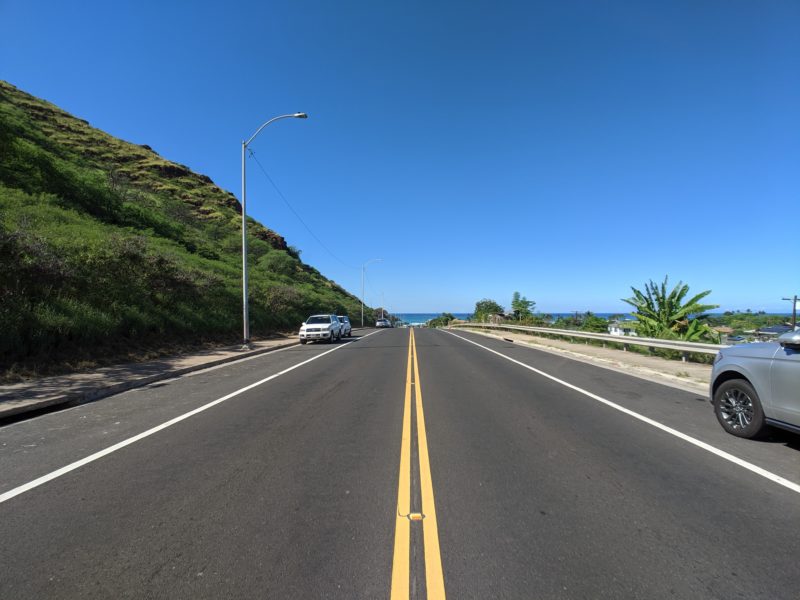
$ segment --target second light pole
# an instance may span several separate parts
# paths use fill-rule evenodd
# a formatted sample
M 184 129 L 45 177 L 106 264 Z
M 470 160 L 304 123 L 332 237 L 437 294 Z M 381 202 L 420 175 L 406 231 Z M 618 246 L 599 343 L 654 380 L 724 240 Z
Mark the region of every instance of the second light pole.
M 364 328 L 364 290 L 365 274 L 365 270 L 367 265 L 373 262 L 379 262 L 384 259 L 377 258 L 375 259 L 371 259 L 362 265 L 362 284 L 361 307 L 361 327 Z

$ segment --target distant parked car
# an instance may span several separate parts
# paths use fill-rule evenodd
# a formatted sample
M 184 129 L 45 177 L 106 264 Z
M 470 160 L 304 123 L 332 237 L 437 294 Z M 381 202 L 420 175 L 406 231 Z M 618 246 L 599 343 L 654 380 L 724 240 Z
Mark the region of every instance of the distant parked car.
M 342 337 L 352 337 L 352 327 L 348 316 L 341 316 L 337 316 L 340 323 L 342 331 Z
M 711 376 L 710 395 L 716 416 L 724 429 L 735 436 L 753 438 L 763 434 L 769 425 L 800 433 L 800 331 L 793 331 L 781 335 L 776 342 L 757 343 L 735 346 L 721 350 L 716 356 Z
M 381 328 L 391 328 L 392 326 L 391 322 L 389 320 L 385 319 L 380 319 L 376 321 L 376 327 Z
M 329 314 L 322 314 L 320 315 L 312 315 L 302 324 L 299 334 L 301 344 L 305 344 L 309 341 L 326 341 L 331 343 L 342 338 L 342 327 L 337 316 Z

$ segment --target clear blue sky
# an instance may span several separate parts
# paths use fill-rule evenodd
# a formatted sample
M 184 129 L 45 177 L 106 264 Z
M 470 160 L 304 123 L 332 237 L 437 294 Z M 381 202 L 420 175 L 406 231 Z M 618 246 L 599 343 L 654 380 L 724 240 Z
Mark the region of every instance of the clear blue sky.
M 248 168 L 249 213 L 302 250 L 304 260 L 359 295 L 361 264 L 372 257 L 385 260 L 368 268 L 367 302 L 397 312 L 470 311 L 478 298 L 489 297 L 506 306 L 517 289 L 546 311 L 623 311 L 631 286 L 668 276 L 688 282 L 693 291 L 714 290 L 708 299 L 726 309 L 787 310 L 780 297 L 800 292 L 797 233 L 800 198 L 800 7 L 799 1 L 453 2 L 51 2 L 0 0 L 0 77 L 75 114 L 118 137 L 151 146 L 165 157 L 208 175 L 223 188 L 240 193 L 240 142 L 272 115 L 308 111 L 310 119 L 281 121 L 264 130 L 252 147 L 286 197 L 335 257 L 310 236 L 251 161 Z

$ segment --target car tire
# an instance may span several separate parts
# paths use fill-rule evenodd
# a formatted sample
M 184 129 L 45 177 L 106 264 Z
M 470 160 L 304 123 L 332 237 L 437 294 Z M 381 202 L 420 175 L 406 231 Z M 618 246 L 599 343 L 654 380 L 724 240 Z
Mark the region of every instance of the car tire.
M 307 340 L 301 339 L 300 342 L 301 345 L 305 345 L 307 342 Z
M 722 426 L 727 432 L 738 437 L 751 439 L 759 437 L 766 431 L 767 427 L 763 410 L 758 394 L 750 383 L 743 379 L 731 379 L 720 384 L 714 394 L 713 403 L 715 415 Z

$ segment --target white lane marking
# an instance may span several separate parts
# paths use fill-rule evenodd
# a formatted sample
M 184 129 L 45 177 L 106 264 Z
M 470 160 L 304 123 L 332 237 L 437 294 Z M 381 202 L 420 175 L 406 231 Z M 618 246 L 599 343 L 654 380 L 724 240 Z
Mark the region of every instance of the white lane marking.
M 299 345 L 299 341 L 291 345 L 283 347 L 234 360 L 184 374 L 177 377 L 175 379 L 182 377 L 191 377 L 211 371 L 224 368 L 244 362 L 268 357 L 275 354 L 297 348 Z M 162 380 L 165 381 L 173 381 L 171 380 Z
M 297 348 L 299 345 L 299 337 L 294 344 L 273 350 L 266 351 L 258 354 L 245 357 L 203 369 L 187 373 L 168 380 L 162 380 L 158 383 L 170 382 L 181 377 L 190 377 L 206 373 L 211 371 L 228 367 L 242 362 L 264 358 L 282 352 Z M 345 343 L 352 343 L 357 341 L 363 337 L 379 332 L 375 331 L 369 334 L 361 336 L 353 340 L 349 340 Z
M 505 355 L 462 336 L 446 331 L 453 336 L 482 348 L 520 366 L 615 409 L 709 452 L 774 482 L 800 494 L 800 485 L 775 474 L 697 439 L 599 396 Z
M 22 485 L 12 489 L 0 495 L 0 503 L 5 502 L 19 495 L 123 448 L 193 416 L 221 403 L 305 365 L 362 339 L 380 332 L 376 331 L 322 353 L 304 361 L 206 404 L 111 446 Z

